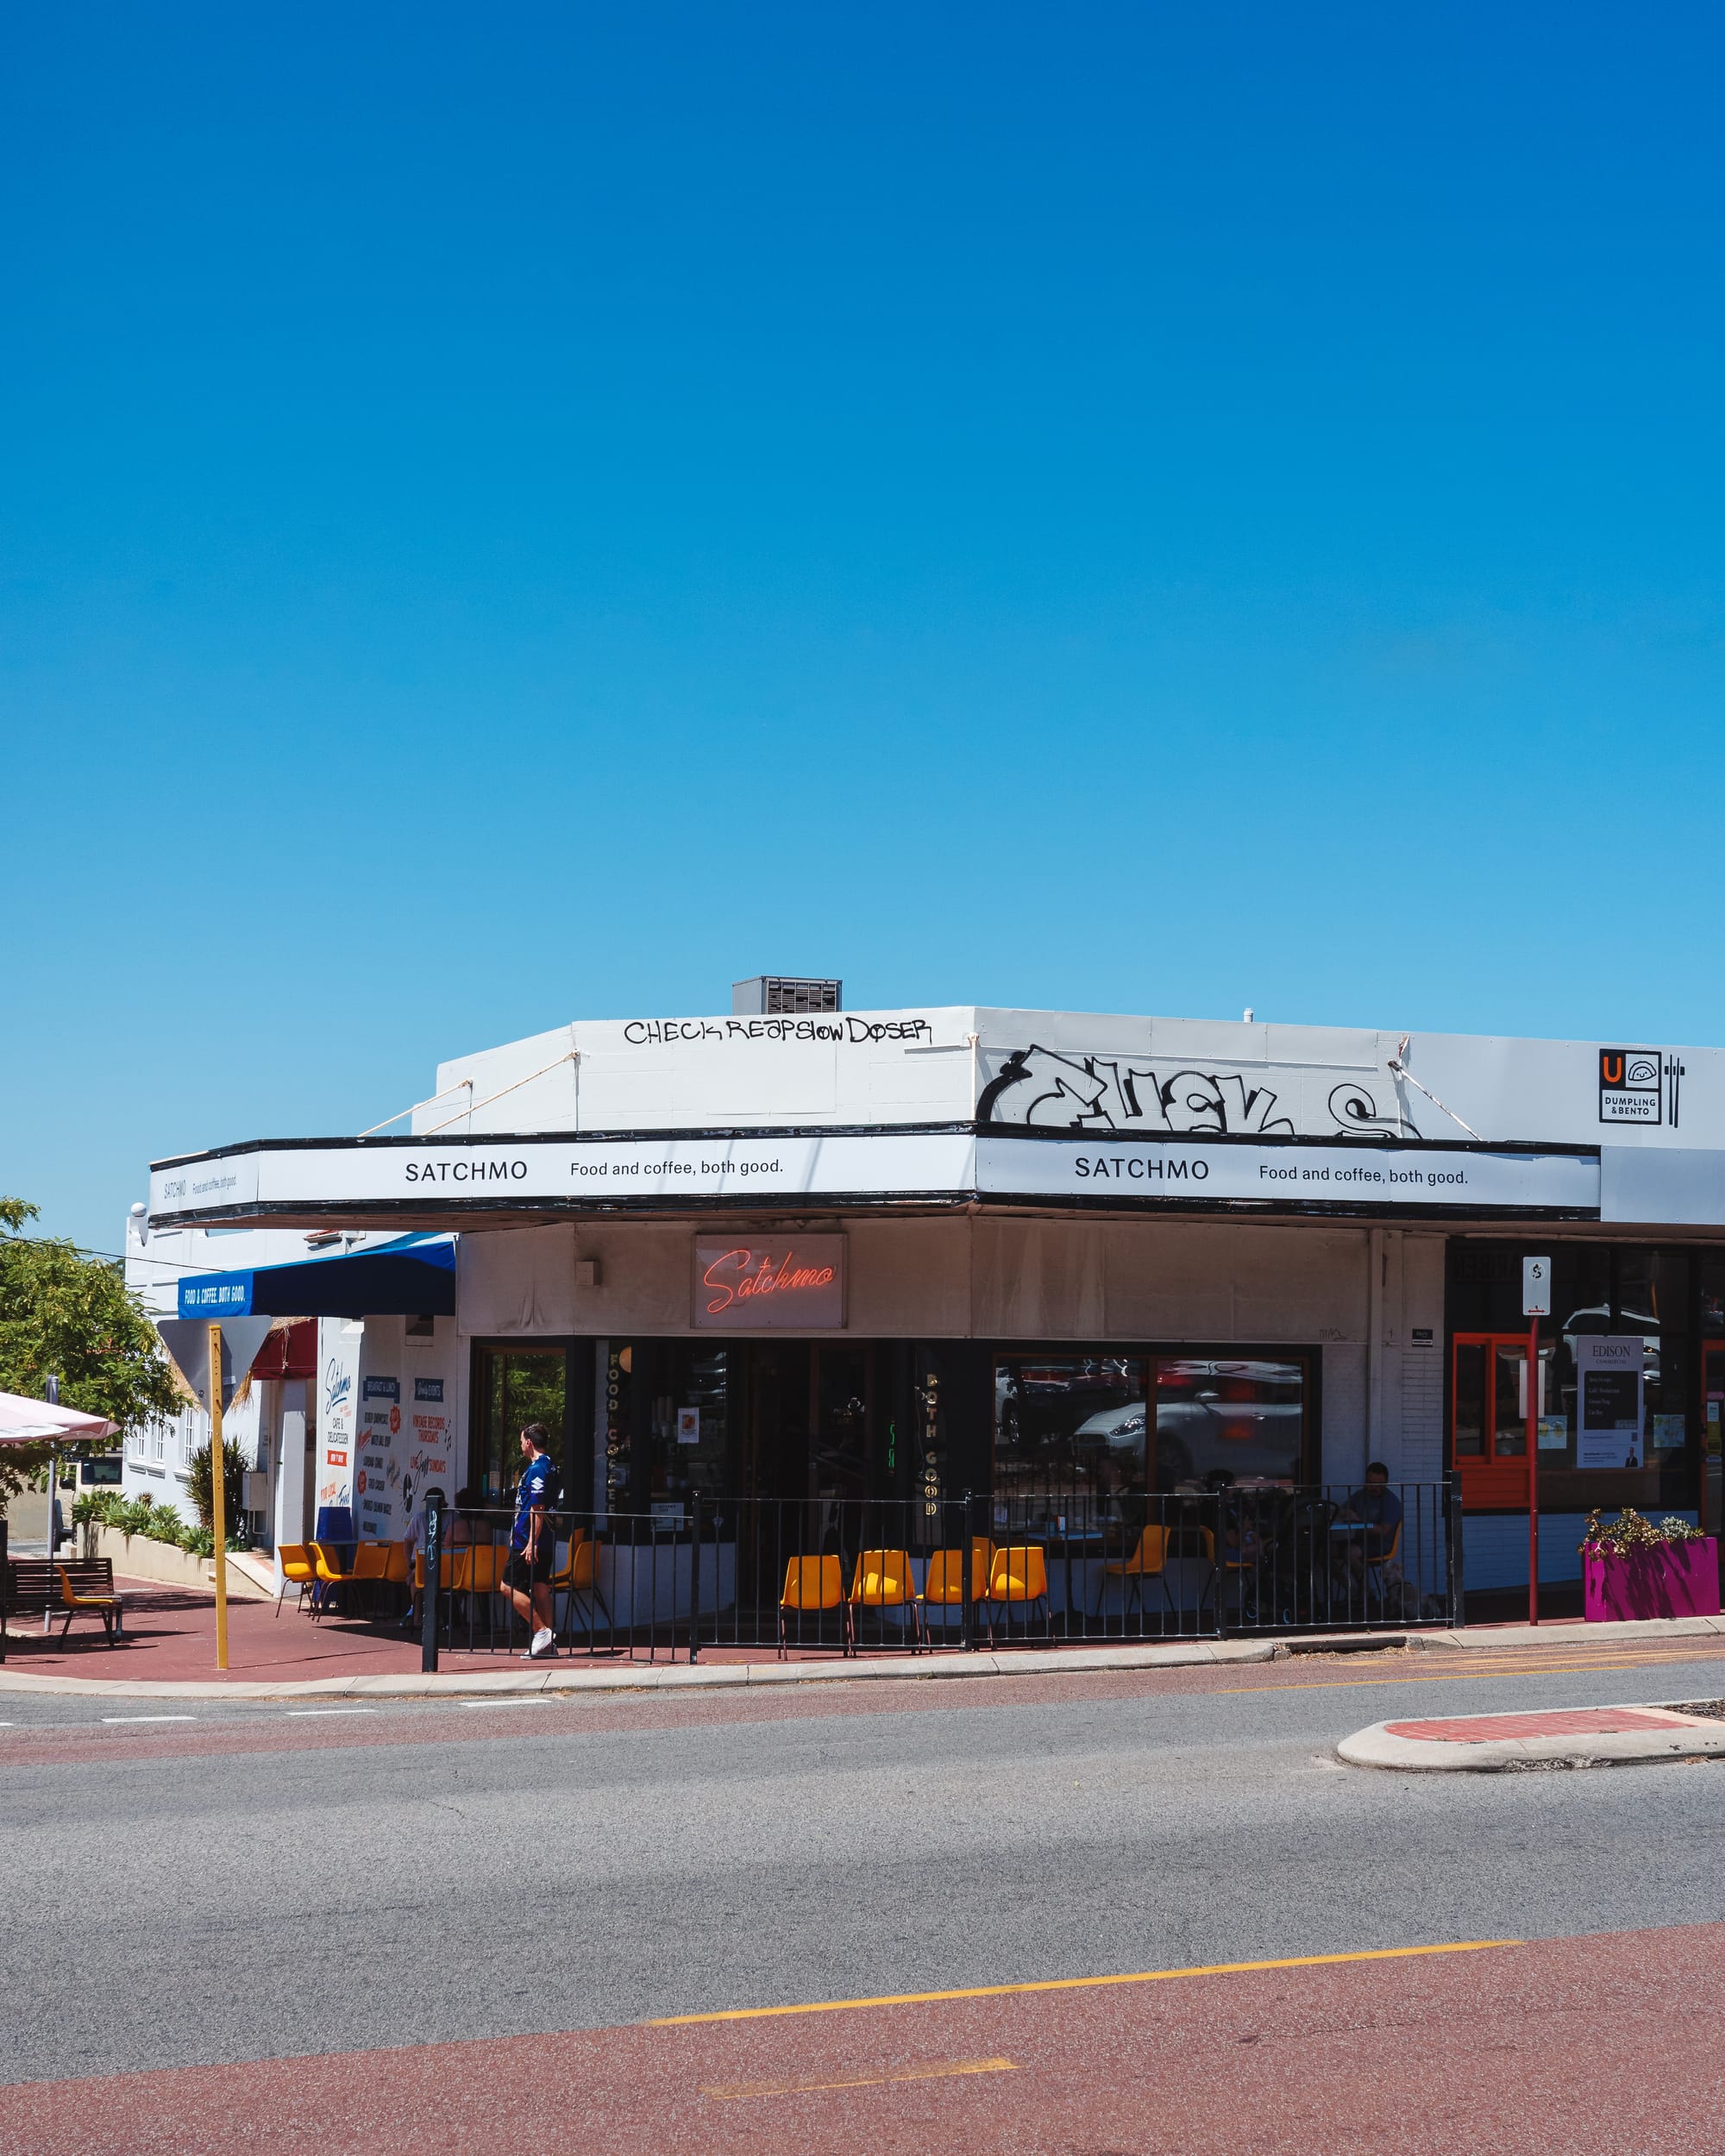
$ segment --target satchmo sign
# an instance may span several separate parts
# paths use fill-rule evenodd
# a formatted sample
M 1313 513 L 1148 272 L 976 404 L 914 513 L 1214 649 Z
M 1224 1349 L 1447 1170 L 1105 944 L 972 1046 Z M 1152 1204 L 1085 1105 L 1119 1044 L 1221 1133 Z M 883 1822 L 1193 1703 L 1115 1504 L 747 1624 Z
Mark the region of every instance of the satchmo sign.
M 695 1328 L 750 1331 L 775 1328 L 836 1329 L 844 1326 L 844 1237 L 830 1234 L 798 1237 L 752 1237 L 695 1238 L 692 1321 Z

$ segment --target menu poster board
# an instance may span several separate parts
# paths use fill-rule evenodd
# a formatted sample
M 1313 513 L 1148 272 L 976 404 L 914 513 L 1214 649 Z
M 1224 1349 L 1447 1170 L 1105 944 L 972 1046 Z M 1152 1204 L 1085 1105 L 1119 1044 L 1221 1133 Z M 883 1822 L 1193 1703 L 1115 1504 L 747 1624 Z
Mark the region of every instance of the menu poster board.
M 316 1501 L 318 1507 L 351 1505 L 358 1409 L 357 1395 L 363 1327 L 348 1326 L 339 1319 L 319 1320 L 319 1379 Z
M 1644 1465 L 1644 1345 L 1640 1335 L 1581 1335 L 1574 1342 L 1578 1385 L 1577 1468 L 1583 1470 L 1635 1469 Z
M 367 1372 L 362 1378 L 359 1437 L 360 1452 L 354 1482 L 354 1502 L 361 1536 L 366 1539 L 394 1539 L 394 1493 L 400 1472 L 391 1454 L 401 1430 L 400 1381 L 396 1376 Z
M 452 1501 L 455 1494 L 452 1477 L 449 1407 L 445 1397 L 446 1383 L 444 1377 L 422 1376 L 414 1378 L 408 1454 L 402 1478 L 402 1503 L 409 1520 L 409 1535 L 417 1548 L 422 1540 L 425 1492 L 434 1487 L 441 1489 L 445 1501 Z

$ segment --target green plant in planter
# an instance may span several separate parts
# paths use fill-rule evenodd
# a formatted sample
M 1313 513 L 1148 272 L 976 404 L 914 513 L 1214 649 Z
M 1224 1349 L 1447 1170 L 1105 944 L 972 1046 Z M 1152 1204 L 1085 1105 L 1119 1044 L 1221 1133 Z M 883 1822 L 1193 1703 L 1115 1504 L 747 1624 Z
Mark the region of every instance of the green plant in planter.
M 81 1526 L 91 1523 L 110 1526 L 129 1537 L 138 1537 L 187 1551 L 197 1557 L 214 1554 L 213 1531 L 185 1521 L 172 1504 L 155 1504 L 148 1496 L 128 1501 L 116 1490 L 91 1492 L 80 1497 L 74 1509 L 74 1523 Z M 245 1545 L 236 1537 L 229 1537 L 228 1548 L 237 1551 Z
M 213 1535 L 214 1516 L 213 1473 L 210 1445 L 206 1442 L 192 1453 L 187 1463 L 187 1491 L 196 1510 L 200 1527 Z M 247 1463 L 239 1445 L 229 1438 L 223 1443 L 223 1476 L 226 1514 L 229 1521 L 238 1518 Z
M 1703 1539 L 1701 1530 L 1678 1515 L 1667 1515 L 1656 1525 L 1632 1507 L 1624 1507 L 1615 1521 L 1605 1522 L 1598 1507 L 1590 1513 L 1578 1549 L 1583 1557 L 1624 1557 L 1633 1553 L 1661 1551 L 1678 1544 Z

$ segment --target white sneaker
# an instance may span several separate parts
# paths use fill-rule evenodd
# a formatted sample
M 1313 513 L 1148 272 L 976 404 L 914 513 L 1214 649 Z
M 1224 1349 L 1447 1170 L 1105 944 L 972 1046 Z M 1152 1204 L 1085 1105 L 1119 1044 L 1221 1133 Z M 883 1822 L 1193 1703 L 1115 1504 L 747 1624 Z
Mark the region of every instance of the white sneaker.
M 542 1627 L 534 1633 L 529 1650 L 529 1658 L 536 1658 L 553 1651 L 555 1635 L 550 1627 Z

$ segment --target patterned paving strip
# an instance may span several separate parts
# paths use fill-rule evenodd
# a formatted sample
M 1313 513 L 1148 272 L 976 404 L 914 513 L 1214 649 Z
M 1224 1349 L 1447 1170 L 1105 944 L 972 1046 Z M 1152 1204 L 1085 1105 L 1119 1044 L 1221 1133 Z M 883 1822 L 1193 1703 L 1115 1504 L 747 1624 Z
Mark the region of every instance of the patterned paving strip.
M 1634 1708 L 1607 1708 L 1386 1723 L 1386 1733 L 1398 1738 L 1466 1744 L 1541 1738 L 1639 1733 L 1688 1727 L 1683 1714 Z

